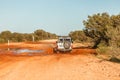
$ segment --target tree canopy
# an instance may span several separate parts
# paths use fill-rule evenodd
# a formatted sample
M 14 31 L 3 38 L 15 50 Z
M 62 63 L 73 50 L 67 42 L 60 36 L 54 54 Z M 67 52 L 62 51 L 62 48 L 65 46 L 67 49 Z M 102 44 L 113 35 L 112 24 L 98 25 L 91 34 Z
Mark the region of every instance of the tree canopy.
M 1 43 L 6 42 L 9 40 L 12 42 L 19 42 L 28 41 L 32 41 L 34 36 L 34 40 L 37 41 L 47 39 L 54 39 L 58 36 L 56 34 L 50 33 L 45 31 L 41 29 L 39 29 L 37 30 L 32 33 L 21 33 L 15 32 L 11 33 L 13 32 L 6 30 L 8 31 L 2 31 L 0 34 L 0 41 Z
M 113 46 L 120 47 L 120 15 L 111 15 L 111 16 L 107 13 L 101 13 L 103 14 L 97 13 L 99 14 L 95 14 L 91 16 L 88 16 L 88 18 L 85 22 L 84 20 L 83 22 L 85 26 L 85 29 L 84 30 L 85 34 L 93 39 L 95 43 L 94 48 L 95 48 L 101 43 L 103 43 L 107 46 Z
M 76 42 L 87 42 L 89 39 L 85 34 L 83 30 L 76 30 L 78 31 L 73 31 L 69 33 L 69 36 Z

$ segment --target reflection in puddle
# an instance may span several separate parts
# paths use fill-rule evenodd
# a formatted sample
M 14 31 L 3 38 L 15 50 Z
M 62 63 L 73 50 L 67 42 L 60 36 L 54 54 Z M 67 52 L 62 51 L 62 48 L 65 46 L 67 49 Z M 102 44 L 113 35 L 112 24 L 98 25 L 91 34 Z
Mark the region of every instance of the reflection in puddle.
M 36 50 L 24 49 L 16 49 L 18 50 L 13 50 L 14 54 L 18 54 L 25 53 L 41 53 L 45 51 L 41 50 Z

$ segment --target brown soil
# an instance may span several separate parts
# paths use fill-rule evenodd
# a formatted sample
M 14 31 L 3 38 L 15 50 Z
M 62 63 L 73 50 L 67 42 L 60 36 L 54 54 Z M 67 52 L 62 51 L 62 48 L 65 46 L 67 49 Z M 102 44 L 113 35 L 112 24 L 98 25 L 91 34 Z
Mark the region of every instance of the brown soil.
M 75 43 L 74 48 L 72 52 L 70 53 L 64 53 L 54 54 L 53 51 L 53 47 L 55 46 L 55 42 L 53 41 L 42 41 L 38 43 L 27 42 L 21 43 L 10 43 L 9 45 L 5 44 L 0 44 L 0 80 L 120 80 L 120 64 L 111 62 L 96 58 L 95 55 L 92 55 L 96 52 L 95 51 L 94 49 L 82 48 L 78 48 L 82 45 L 77 45 L 77 47 Z M 29 53 L 22 53 L 18 55 L 12 53 L 14 52 L 10 50 L 13 48 L 24 49 L 41 50 L 45 51 L 41 53 L 36 53 L 33 55 L 29 55 Z

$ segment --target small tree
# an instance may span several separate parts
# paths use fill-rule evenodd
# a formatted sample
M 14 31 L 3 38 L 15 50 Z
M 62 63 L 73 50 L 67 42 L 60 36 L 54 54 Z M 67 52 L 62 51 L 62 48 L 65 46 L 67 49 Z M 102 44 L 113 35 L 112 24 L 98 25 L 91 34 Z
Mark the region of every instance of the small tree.
M 88 16 L 88 20 L 87 20 L 83 22 L 85 26 L 85 27 L 84 31 L 86 35 L 92 38 L 93 38 L 93 39 L 95 42 L 94 48 L 98 47 L 99 46 L 100 49 L 101 47 L 102 51 L 106 45 L 108 49 L 109 48 L 107 52 L 112 54 L 112 56 L 115 56 L 120 55 L 120 51 L 119 53 L 120 49 L 120 15 L 113 15 L 111 16 L 106 13 L 101 13 L 103 14 L 96 14 L 92 16 Z M 102 47 L 100 46 L 99 45 L 102 44 Z
M 107 13 L 104 13 L 100 14 L 95 14 L 92 16 L 88 16 L 88 20 L 87 21 L 83 21 L 84 25 L 85 25 L 85 29 L 84 30 L 85 34 L 93 39 L 95 43 L 94 48 L 96 48 L 101 42 L 105 44 L 107 46 L 109 46 L 109 43 L 110 37 L 106 35 L 106 33 L 108 29 L 108 28 L 112 27 L 112 22 L 109 15 Z
M 12 33 L 9 31 L 2 31 L 0 35 L 0 37 L 3 43 L 3 39 L 5 43 L 6 42 L 12 38 Z
M 77 30 L 79 31 L 73 31 L 69 33 L 69 36 L 75 41 L 81 42 L 85 42 L 88 41 L 89 38 L 88 38 L 82 30 Z

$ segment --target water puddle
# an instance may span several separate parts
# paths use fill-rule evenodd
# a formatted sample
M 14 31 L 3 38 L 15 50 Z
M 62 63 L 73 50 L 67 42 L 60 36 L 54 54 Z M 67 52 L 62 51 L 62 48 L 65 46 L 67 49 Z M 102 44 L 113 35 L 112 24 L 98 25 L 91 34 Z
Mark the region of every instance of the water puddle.
M 46 51 L 44 50 L 36 50 L 25 48 L 24 49 L 18 48 L 9 48 L 7 49 L 0 49 L 0 54 L 7 54 L 20 55 L 30 55 L 28 56 L 37 55 L 48 55 Z
M 15 54 L 28 53 L 41 53 L 45 51 L 41 50 L 36 50 L 24 49 L 15 49 L 17 50 L 12 50 L 14 53 Z

